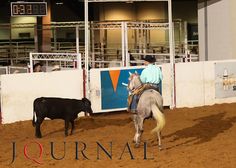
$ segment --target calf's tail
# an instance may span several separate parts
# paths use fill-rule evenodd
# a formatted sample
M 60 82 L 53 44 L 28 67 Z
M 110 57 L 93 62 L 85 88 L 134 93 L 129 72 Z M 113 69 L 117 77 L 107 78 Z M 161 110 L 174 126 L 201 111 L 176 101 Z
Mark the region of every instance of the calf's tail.
M 35 111 L 33 111 L 33 115 L 32 124 L 34 128 L 36 124 L 35 117 Z

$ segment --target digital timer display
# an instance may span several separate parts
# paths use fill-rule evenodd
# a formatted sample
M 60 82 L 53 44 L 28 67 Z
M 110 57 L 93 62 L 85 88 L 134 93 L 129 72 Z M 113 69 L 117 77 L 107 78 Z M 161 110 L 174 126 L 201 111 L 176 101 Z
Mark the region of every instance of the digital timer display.
M 11 5 L 11 16 L 43 16 L 47 15 L 47 3 L 45 2 L 12 2 Z

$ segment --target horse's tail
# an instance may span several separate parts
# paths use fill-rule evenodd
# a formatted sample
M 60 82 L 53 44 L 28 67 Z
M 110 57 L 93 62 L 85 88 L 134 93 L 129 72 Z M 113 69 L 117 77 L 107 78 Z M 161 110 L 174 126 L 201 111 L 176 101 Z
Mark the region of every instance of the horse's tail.
M 152 112 L 153 116 L 157 122 L 157 126 L 150 132 L 155 133 L 153 132 L 157 133 L 161 131 L 165 125 L 165 117 L 164 115 L 159 108 L 158 108 L 156 104 L 153 104 L 151 108 L 152 108 Z

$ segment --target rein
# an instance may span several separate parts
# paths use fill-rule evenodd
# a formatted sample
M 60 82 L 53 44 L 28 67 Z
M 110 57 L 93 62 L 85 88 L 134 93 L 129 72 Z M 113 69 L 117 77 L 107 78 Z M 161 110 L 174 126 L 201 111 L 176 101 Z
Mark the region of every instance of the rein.
M 130 91 L 132 95 L 134 95 L 140 93 L 143 89 L 144 88 L 144 84 L 142 84 L 142 82 L 140 81 L 140 85 L 138 87 L 133 89 L 133 90 L 130 90 Z M 134 74 L 131 77 L 133 78 L 134 77 Z M 139 80 L 140 80 L 140 79 Z
M 137 94 L 143 90 L 144 86 L 142 83 L 140 86 L 131 91 L 132 96 L 133 95 Z

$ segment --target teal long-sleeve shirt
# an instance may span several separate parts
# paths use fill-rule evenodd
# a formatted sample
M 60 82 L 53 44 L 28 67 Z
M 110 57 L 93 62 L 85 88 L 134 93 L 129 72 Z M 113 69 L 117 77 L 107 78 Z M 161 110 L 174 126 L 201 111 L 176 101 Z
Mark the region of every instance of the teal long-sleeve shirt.
M 158 84 L 162 81 L 163 77 L 161 70 L 159 67 L 153 64 L 149 64 L 142 72 L 140 76 L 140 78 L 143 84 L 144 83 L 149 83 Z

